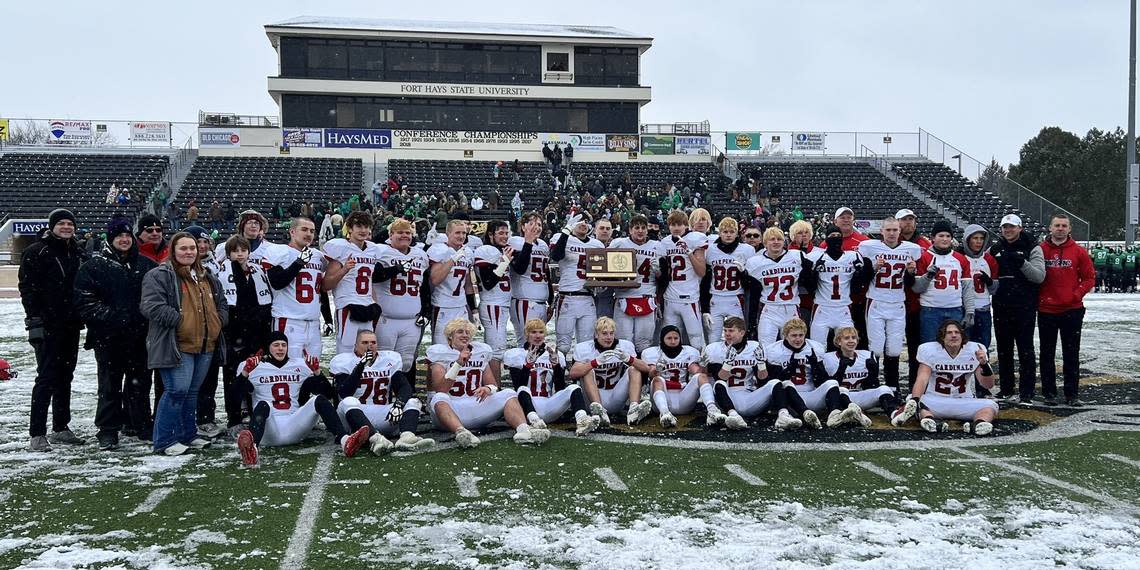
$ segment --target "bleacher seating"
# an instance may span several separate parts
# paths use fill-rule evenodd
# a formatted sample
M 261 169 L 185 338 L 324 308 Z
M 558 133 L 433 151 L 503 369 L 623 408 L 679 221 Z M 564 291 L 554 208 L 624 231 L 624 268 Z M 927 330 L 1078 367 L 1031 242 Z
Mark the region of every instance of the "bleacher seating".
M 798 205 L 805 214 L 833 214 L 839 207 L 846 206 L 853 209 L 858 219 L 879 220 L 895 214 L 899 209 L 906 208 L 916 212 L 919 232 L 926 233 L 942 216 L 869 164 L 861 162 L 764 162 L 739 163 L 738 168 L 745 175 L 757 168 L 761 169 L 763 183 L 779 184 L 781 191 L 780 207 L 789 210 Z
M 178 198 L 180 208 L 185 212 L 190 201 L 195 200 L 200 212 L 198 221 L 199 225 L 208 225 L 210 205 L 215 200 L 231 206 L 234 212 L 253 208 L 269 217 L 275 206 L 281 204 L 287 207 L 294 201 L 304 202 L 310 200 L 315 204 L 331 201 L 337 204 L 362 190 L 363 178 L 363 165 L 360 159 L 271 157 L 231 157 L 210 156 L 198 158 L 182 185 Z M 282 241 L 286 232 L 278 226 L 267 234 L 271 240 Z M 220 234 L 227 236 L 233 232 L 233 224 L 231 219 L 224 224 Z
M 53 209 L 66 206 L 76 214 L 78 229 L 101 232 L 112 215 L 124 214 L 136 219 L 140 208 L 138 199 L 144 200 L 162 179 L 169 165 L 169 157 L 162 155 L 127 154 L 101 154 L 62 152 L 33 153 L 29 152 L 10 152 L 0 156 L 0 217 L 8 214 L 13 217 L 46 218 Z M 128 205 L 106 204 L 107 192 L 113 184 L 130 190 L 134 201 Z
M 1005 203 L 997 196 L 985 190 L 947 166 L 931 162 L 898 162 L 891 167 L 895 172 L 914 183 L 933 197 L 955 210 L 959 211 L 963 217 L 980 224 L 996 232 L 1000 229 L 1000 220 L 1005 214 L 1016 213 L 1022 218 L 1023 226 L 1036 235 L 1041 235 L 1044 230 L 1039 220 L 1034 220 L 1014 207 Z

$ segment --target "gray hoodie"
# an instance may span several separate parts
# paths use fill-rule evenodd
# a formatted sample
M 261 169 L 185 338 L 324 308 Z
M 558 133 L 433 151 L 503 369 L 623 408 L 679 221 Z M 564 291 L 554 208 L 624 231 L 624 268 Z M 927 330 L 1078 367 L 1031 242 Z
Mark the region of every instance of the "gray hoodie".
M 963 242 L 960 248 L 960 252 L 968 258 L 973 259 L 981 259 L 986 255 L 990 241 L 992 236 L 988 230 L 977 224 L 971 224 L 967 226 L 963 235 Z M 973 234 L 982 233 L 985 237 L 982 248 L 977 251 L 972 250 L 969 246 L 969 239 Z M 993 279 L 992 283 L 987 286 L 988 292 L 992 295 L 999 285 L 999 280 Z

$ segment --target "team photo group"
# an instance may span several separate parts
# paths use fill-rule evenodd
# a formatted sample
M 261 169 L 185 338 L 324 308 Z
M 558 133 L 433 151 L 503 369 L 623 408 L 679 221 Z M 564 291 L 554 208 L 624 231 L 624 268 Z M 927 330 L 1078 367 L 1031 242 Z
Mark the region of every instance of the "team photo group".
M 569 422 L 581 437 L 621 420 L 632 426 L 655 419 L 664 430 L 678 428 L 678 416 L 703 415 L 706 429 L 857 429 L 871 427 L 875 413 L 896 427 L 913 422 L 929 433 L 948 431 L 953 420 L 977 437 L 992 434 L 1000 400 L 1029 404 L 1036 396 L 1038 369 L 1044 405 L 1057 405 L 1056 344 L 1061 337 L 1064 403 L 1079 406 L 1077 376 L 1083 297 L 1097 282 L 1090 255 L 1069 236 L 1069 218 L 1054 215 L 1042 240 L 1031 238 L 1015 214 L 1004 217 L 999 236 L 972 224 L 956 239 L 957 228 L 942 219 L 920 236 L 914 212 L 905 209 L 879 223 L 877 240 L 855 230 L 855 211 L 841 207 L 819 236 L 805 220 L 784 229 L 741 227 L 733 217 L 714 222 L 706 210 L 671 211 L 662 230 L 638 214 L 617 237 L 609 222 L 570 207 L 563 227 L 549 228 L 537 212 L 513 222 L 489 221 L 477 236 L 468 219 L 453 219 L 421 241 L 413 223 L 401 218 L 380 229 L 364 210 L 347 215 L 340 236 L 318 245 L 315 222 L 302 216 L 289 221 L 287 244 L 266 241 L 267 219 L 253 210 L 240 213 L 235 234 L 222 242 L 198 225 L 165 237 L 163 221 L 153 215 L 109 220 L 102 249 L 90 255 L 78 245 L 74 213 L 55 209 L 42 236 L 22 257 L 19 286 L 37 369 L 31 404 L 30 450 L 86 443 L 70 429 L 70 395 L 82 327 L 98 368 L 97 435 L 100 450 L 115 450 L 121 434 L 151 441 L 155 454 L 179 455 L 232 437 L 244 466 L 256 466 L 260 449 L 300 443 L 321 423 L 348 457 L 367 447 L 374 453 L 423 451 L 452 436 L 461 449 L 480 445 L 476 433 L 501 420 L 519 445 L 539 445 L 551 437 L 547 424 Z M 607 249 L 630 256 L 629 279 L 617 286 L 598 285 L 587 262 Z M 214 420 L 220 386 L 226 427 Z M 996 340 L 998 371 L 991 366 L 991 339 Z M 326 336 L 335 336 L 335 352 L 321 347 Z M 905 344 L 909 374 L 899 373 Z M 1039 366 L 1034 335 L 1040 333 Z

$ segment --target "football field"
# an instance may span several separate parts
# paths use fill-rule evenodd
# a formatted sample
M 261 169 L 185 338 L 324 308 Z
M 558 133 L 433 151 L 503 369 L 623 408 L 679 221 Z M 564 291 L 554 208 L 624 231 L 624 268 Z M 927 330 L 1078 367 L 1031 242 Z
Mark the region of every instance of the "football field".
M 0 354 L 13 361 L 21 377 L 0 387 L 0 567 L 253 568 L 1038 568 L 1045 567 L 1140 568 L 1140 399 L 1136 331 L 1140 321 L 1140 296 L 1091 295 L 1084 339 L 1087 407 L 1078 410 L 1016 409 L 999 416 L 994 438 L 977 439 L 958 433 L 935 435 L 889 428 L 881 415 L 872 429 L 777 434 L 765 423 L 740 434 L 705 430 L 702 417 L 682 418 L 681 430 L 662 434 L 653 416 L 639 428 L 618 427 L 576 439 L 569 425 L 556 426 L 555 437 L 539 448 L 519 448 L 504 431 L 490 430 L 476 450 L 456 450 L 444 435 L 434 450 L 413 455 L 342 457 L 319 428 L 304 445 L 263 450 L 260 469 L 242 470 L 232 442 L 222 441 L 204 452 L 172 458 L 151 455 L 148 447 L 129 437 L 116 453 L 58 446 L 49 454 L 27 452 L 27 415 L 35 364 L 22 333 L 19 301 L 0 300 Z M 75 385 L 73 429 L 92 440 L 96 390 L 91 352 L 81 352 Z

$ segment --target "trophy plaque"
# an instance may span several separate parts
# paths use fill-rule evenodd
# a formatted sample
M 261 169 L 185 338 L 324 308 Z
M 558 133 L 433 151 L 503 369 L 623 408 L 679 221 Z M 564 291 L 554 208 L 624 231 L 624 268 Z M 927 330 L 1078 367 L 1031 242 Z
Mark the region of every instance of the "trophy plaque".
M 640 277 L 636 270 L 636 259 L 637 251 L 633 249 L 615 249 L 589 248 L 585 250 L 586 260 L 586 287 L 593 287 L 633 288 L 640 285 Z

